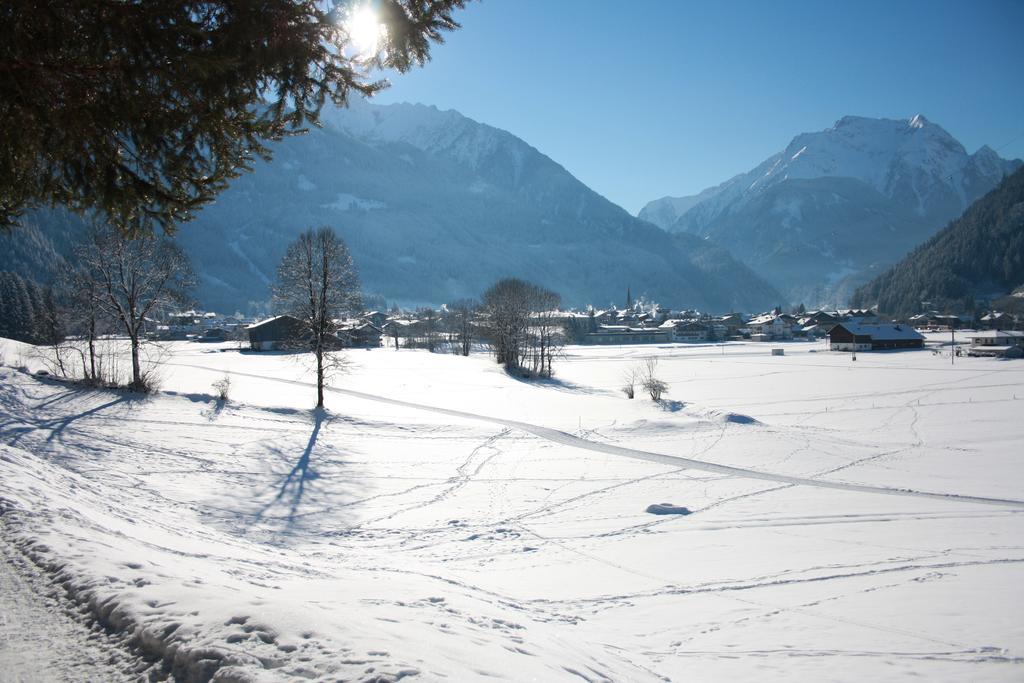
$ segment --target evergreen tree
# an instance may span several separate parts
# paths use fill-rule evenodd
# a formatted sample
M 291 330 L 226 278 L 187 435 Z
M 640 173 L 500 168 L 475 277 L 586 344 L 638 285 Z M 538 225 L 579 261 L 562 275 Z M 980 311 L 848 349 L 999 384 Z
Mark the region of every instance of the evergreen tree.
M 43 324 L 43 320 L 45 316 L 45 306 L 43 289 L 33 280 L 27 279 L 23 279 L 28 297 L 29 301 L 28 326 L 26 333 L 26 341 L 35 344 L 39 344 L 44 343 Z
M 55 299 L 53 286 L 46 286 L 43 290 L 43 308 L 37 316 L 36 324 L 39 343 L 51 345 L 57 344 L 63 340 L 65 335 L 62 318 Z
M 7 282 L 8 273 L 5 271 L 0 271 L 0 338 L 13 338 L 10 333 L 9 318 L 8 310 L 10 305 L 9 300 Z
M 32 343 L 36 342 L 35 327 L 36 313 L 28 285 L 24 279 L 16 273 L 8 272 L 1 272 L 0 277 L 0 327 L 3 331 L 2 336 L 22 342 Z
M 176 223 L 189 219 L 259 157 L 270 158 L 268 143 L 301 130 L 305 123 L 317 124 L 320 109 L 327 99 L 343 105 L 351 94 L 371 95 L 387 84 L 371 78 L 371 69 L 389 68 L 402 72 L 428 59 L 431 42 L 441 42 L 443 31 L 458 28 L 451 15 L 466 0 L 379 0 L 376 4 L 384 30 L 375 55 L 355 54 L 345 16 L 350 4 L 319 0 L 264 0 L 255 3 L 224 0 L 126 0 L 115 2 L 88 0 L 6 0 L 0 4 L 0 129 L 5 137 L 0 149 L 0 228 L 14 226 L 26 209 L 47 204 L 64 205 L 79 213 L 97 211 L 124 234 L 174 229 Z

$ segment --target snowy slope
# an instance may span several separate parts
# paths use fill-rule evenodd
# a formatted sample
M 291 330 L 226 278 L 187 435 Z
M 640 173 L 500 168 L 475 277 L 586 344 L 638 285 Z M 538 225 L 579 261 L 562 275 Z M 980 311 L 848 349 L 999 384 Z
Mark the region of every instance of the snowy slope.
M 183 680 L 217 674 L 227 680 L 351 679 L 550 680 L 1017 680 L 1024 665 L 1024 629 L 1018 616 L 1024 563 L 1019 411 L 1024 395 L 1024 368 L 991 360 L 942 358 L 928 351 L 850 356 L 822 352 L 820 345 L 788 344 L 783 358 L 758 345 L 572 348 L 558 367 L 559 382 L 526 385 L 502 374 L 488 358 L 382 350 L 350 353 L 354 368 L 328 395 L 328 414 L 310 413 L 309 369 L 288 354 L 243 354 L 226 347 L 174 343 L 161 373 L 168 393 L 144 401 L 105 392 L 82 392 L 0 368 L 0 473 L 4 533 L 117 630 L 129 631 Z M 624 369 L 654 353 L 675 402 L 627 401 L 618 390 Z M 650 516 L 647 505 L 665 502 L 688 506 L 690 516 Z M 234 400 L 220 405 L 207 392 L 228 371 Z M 7 362 L 34 362 L 5 342 Z
M 918 115 L 904 121 L 847 116 L 825 131 L 797 135 L 784 150 L 762 162 L 759 166 L 697 196 L 703 198 L 691 206 L 682 201 L 677 218 L 667 229 L 695 234 L 722 244 L 786 292 L 791 300 L 815 304 L 843 304 L 853 285 L 863 281 L 870 271 L 891 263 L 939 229 L 1021 164 L 1018 160 L 1007 162 L 986 146 L 971 155 L 942 127 Z M 666 200 L 656 200 L 641 213 L 658 213 L 662 225 L 672 218 Z

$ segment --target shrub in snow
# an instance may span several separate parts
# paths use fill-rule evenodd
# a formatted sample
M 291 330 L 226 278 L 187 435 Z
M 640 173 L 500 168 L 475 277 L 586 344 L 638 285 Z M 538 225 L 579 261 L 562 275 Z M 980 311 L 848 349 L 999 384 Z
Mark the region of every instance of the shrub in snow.
M 658 360 L 652 357 L 645 360 L 640 370 L 640 375 L 642 379 L 641 386 L 650 396 L 653 401 L 660 401 L 663 394 L 668 392 L 668 384 L 660 379 L 656 375 Z
M 226 403 L 229 399 L 229 396 L 231 384 L 231 379 L 229 375 L 225 375 L 223 378 L 213 383 L 212 387 L 218 400 Z
M 623 378 L 624 383 L 621 389 L 622 391 L 628 399 L 633 399 L 635 396 L 635 389 L 638 376 L 638 372 L 636 368 L 631 368 L 626 371 Z
M 651 378 L 644 381 L 644 388 L 649 394 L 653 401 L 660 401 L 663 395 L 668 389 L 668 385 L 663 381 L 655 378 Z
M 143 371 L 139 377 L 138 381 L 134 381 L 128 385 L 128 389 L 147 394 L 154 393 L 159 389 L 160 383 L 159 379 L 156 373 L 151 371 Z

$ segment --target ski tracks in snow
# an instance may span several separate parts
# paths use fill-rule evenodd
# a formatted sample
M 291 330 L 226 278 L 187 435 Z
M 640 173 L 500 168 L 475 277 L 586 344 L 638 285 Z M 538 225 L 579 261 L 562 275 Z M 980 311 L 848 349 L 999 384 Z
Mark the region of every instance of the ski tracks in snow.
M 334 387 L 326 387 L 330 392 L 365 400 L 459 418 L 486 422 L 523 431 L 551 442 L 570 447 L 616 456 L 651 462 L 675 468 L 689 468 L 737 477 L 768 481 L 782 484 L 806 486 L 852 492 L 910 497 L 956 502 L 1024 508 L 1024 501 L 971 495 L 923 491 L 912 489 L 866 485 L 787 475 L 726 465 L 680 456 L 658 453 L 587 440 L 556 429 L 519 421 L 390 398 L 353 390 Z M 232 372 L 228 374 L 301 386 L 315 386 L 311 383 L 244 372 Z M 195 364 L 171 363 L 174 365 L 224 374 L 223 370 Z

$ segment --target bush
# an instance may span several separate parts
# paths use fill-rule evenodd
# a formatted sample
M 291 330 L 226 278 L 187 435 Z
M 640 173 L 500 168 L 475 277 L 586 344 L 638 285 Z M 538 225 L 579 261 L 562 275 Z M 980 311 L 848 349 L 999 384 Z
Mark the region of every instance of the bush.
M 222 402 L 226 402 L 229 400 L 229 396 L 231 384 L 231 379 L 229 375 L 225 374 L 223 378 L 213 383 L 212 387 L 218 400 Z
M 624 383 L 621 390 L 629 400 L 635 398 L 635 391 L 638 372 L 636 368 L 630 368 L 625 373 L 623 379 Z
M 667 392 L 669 386 L 665 382 L 655 378 L 646 379 L 643 385 L 644 389 L 648 392 L 653 401 L 660 401 L 662 397 L 662 394 Z
M 641 386 L 650 396 L 653 401 L 660 401 L 663 394 L 667 392 L 669 388 L 668 384 L 660 379 L 656 375 L 658 362 L 656 358 L 651 357 L 645 360 L 640 370 L 640 375 L 642 378 Z
M 146 394 L 151 394 L 157 392 L 160 386 L 160 380 L 156 372 L 151 370 L 147 370 L 142 372 L 137 382 L 132 382 L 128 384 L 128 389 Z

